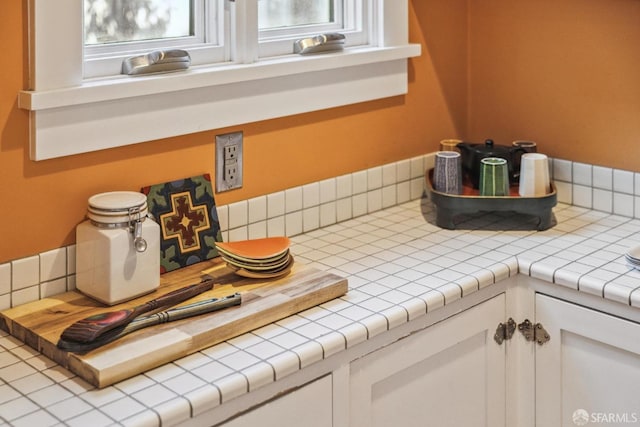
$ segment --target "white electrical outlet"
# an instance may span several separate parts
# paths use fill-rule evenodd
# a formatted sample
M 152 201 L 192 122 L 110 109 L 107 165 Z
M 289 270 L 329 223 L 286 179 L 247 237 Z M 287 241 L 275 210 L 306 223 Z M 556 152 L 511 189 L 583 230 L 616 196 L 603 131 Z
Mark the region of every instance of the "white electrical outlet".
M 242 187 L 243 158 L 242 154 L 243 136 L 243 132 L 235 132 L 216 136 L 216 192 L 222 192 Z

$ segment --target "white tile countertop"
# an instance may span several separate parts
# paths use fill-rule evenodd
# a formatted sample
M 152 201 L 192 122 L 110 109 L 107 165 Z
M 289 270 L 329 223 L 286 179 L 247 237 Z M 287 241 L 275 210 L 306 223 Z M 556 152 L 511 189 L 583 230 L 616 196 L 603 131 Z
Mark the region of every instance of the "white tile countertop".
M 166 425 L 177 424 L 301 371 L 385 332 L 436 310 L 519 273 L 619 303 L 620 307 L 640 307 L 640 273 L 626 265 L 624 254 L 629 248 L 640 244 L 640 220 L 559 203 L 554 209 L 557 225 L 545 231 L 536 231 L 528 218 L 512 214 L 481 214 L 471 216 L 454 231 L 435 227 L 435 214 L 429 201 L 423 198 L 293 237 L 291 250 L 297 261 L 347 277 L 350 291 L 344 296 L 106 388 L 97 389 L 14 338 L 0 331 L 0 425 L 30 426 L 67 425 L 73 426 L 144 425 Z

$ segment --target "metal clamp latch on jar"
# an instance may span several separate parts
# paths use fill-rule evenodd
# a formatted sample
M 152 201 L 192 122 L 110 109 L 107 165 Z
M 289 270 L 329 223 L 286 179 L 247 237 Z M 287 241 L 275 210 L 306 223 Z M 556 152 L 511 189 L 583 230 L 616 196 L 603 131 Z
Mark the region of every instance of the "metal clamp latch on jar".
M 133 234 L 134 238 L 133 245 L 137 252 L 145 252 L 147 248 L 147 244 L 146 240 L 142 236 L 142 223 L 145 218 L 141 216 L 140 209 L 139 207 L 133 207 L 128 210 L 129 216 L 129 220 L 130 228 Z

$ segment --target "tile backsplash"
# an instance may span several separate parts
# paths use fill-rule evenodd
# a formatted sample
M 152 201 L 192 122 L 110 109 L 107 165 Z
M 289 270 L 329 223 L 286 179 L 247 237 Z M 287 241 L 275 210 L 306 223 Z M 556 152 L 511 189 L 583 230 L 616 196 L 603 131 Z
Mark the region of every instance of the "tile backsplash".
M 552 164 L 552 175 L 558 194 L 558 202 L 564 203 L 628 217 L 640 217 L 640 173 L 603 167 L 557 159 L 553 159 Z
M 433 167 L 434 152 L 420 156 L 352 173 L 217 207 L 223 238 L 227 241 L 282 235 L 293 236 L 413 200 L 421 198 L 424 191 L 424 171 Z M 551 174 L 557 191 L 559 203 L 569 204 L 628 217 L 640 217 L 640 173 L 597 166 L 558 159 L 551 159 Z M 75 289 L 75 244 L 0 264 L 0 310 L 5 309 Z

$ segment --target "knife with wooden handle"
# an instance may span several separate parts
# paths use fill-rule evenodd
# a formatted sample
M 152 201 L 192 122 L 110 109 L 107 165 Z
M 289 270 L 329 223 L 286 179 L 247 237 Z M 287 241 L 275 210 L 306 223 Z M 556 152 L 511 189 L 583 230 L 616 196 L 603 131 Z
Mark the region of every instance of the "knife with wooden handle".
M 111 330 L 88 342 L 79 342 L 71 341 L 60 338 L 57 344 L 59 349 L 71 352 L 83 353 L 94 349 L 118 339 L 132 332 L 151 326 L 170 322 L 187 318 L 241 304 L 243 298 L 239 292 L 222 298 L 214 298 L 167 310 L 147 316 L 137 318 L 127 324 Z

